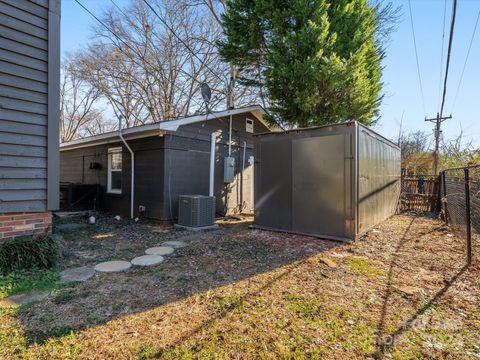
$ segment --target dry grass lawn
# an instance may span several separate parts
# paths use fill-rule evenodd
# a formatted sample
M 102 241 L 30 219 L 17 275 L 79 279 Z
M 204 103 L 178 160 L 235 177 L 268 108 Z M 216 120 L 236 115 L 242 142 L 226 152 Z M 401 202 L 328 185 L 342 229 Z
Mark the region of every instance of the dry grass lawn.
M 479 243 L 476 247 L 475 265 L 465 270 L 464 241 L 453 235 L 439 220 L 399 214 L 386 221 L 355 243 L 344 244 L 305 237 L 254 230 L 239 227 L 193 239 L 188 247 L 180 249 L 159 266 L 147 269 L 135 269 L 119 274 L 98 274 L 88 281 L 55 290 L 45 301 L 14 311 L 0 313 L 0 359 L 147 359 L 152 358 L 181 359 L 279 359 L 323 358 L 328 359 L 361 359 L 368 358 L 419 359 L 433 358 L 456 359 L 480 358 L 480 326 Z M 147 228 L 140 225 L 125 225 L 116 229 L 102 228 L 102 232 L 113 230 L 108 245 L 115 250 L 115 239 L 136 226 L 149 237 Z M 81 244 L 95 244 L 99 233 L 87 233 Z M 153 237 L 147 242 L 153 244 L 165 238 L 180 236 L 173 232 L 160 238 Z M 81 264 L 79 257 L 72 253 L 70 263 Z

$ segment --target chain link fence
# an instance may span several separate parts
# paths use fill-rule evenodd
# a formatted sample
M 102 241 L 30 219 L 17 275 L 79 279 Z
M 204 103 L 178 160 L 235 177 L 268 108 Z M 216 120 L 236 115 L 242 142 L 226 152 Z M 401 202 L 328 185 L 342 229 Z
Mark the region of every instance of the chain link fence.
M 478 257 L 480 246 L 480 164 L 458 168 L 446 169 L 441 174 L 442 209 L 444 218 L 448 225 L 458 234 L 466 239 L 466 243 L 467 263 L 471 263 L 474 255 Z

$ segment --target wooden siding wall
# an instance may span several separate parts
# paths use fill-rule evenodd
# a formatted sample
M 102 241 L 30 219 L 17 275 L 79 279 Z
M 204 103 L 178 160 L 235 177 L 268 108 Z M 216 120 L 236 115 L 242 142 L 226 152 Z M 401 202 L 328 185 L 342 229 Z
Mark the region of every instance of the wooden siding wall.
M 58 157 L 58 92 L 59 66 L 59 0 L 0 0 L 0 212 L 14 212 L 54 210 L 58 202 L 58 161 L 54 160 Z M 49 154 L 53 158 L 49 162 Z
M 208 195 L 209 183 L 210 148 L 211 132 L 217 132 L 215 179 L 214 193 L 216 197 L 216 212 L 221 215 L 243 212 L 250 212 L 253 208 L 253 170 L 248 161 L 250 156 L 253 156 L 253 139 L 252 134 L 246 132 L 246 117 L 254 120 L 254 133 L 268 132 L 268 129 L 252 115 L 239 114 L 233 117 L 231 156 L 235 158 L 235 181 L 230 184 L 224 184 L 224 158 L 228 156 L 229 118 L 223 118 L 182 126 L 175 132 L 166 135 L 165 180 L 165 202 L 168 206 L 165 212 L 171 220 L 178 216 L 178 195 L 197 194 Z M 244 141 L 246 142 L 245 159 L 245 170 L 242 174 Z
M 73 150 L 61 151 L 60 162 L 60 179 L 62 183 L 87 184 L 96 184 L 101 186 L 103 195 L 100 203 L 104 209 L 114 214 L 118 214 L 126 217 L 130 216 L 131 161 L 129 152 L 121 142 L 115 142 L 110 144 L 81 148 Z M 164 144 L 162 136 L 146 138 L 128 141 L 135 154 L 135 215 L 138 216 L 138 208 L 140 204 L 146 207 L 145 217 L 161 219 L 165 208 L 163 201 L 163 160 Z M 107 156 L 108 148 L 122 147 L 122 194 L 106 194 L 108 161 Z M 101 164 L 99 169 L 90 169 L 90 162 Z
M 253 142 L 251 134 L 247 133 L 245 127 L 245 117 L 256 119 L 253 115 L 243 115 L 234 116 L 232 139 L 232 154 L 236 162 L 236 178 L 228 191 L 223 181 L 223 159 L 228 153 L 228 133 L 229 123 L 228 119 L 210 120 L 206 122 L 182 126 L 175 132 L 168 133 L 163 137 L 151 137 L 127 141 L 135 153 L 135 213 L 137 217 L 139 204 L 147 207 L 144 216 L 161 220 L 172 220 L 178 217 L 178 196 L 186 194 L 208 194 L 209 182 L 210 138 L 212 131 L 217 131 L 215 181 L 215 194 L 217 198 L 217 213 L 236 213 L 239 203 L 244 202 L 245 211 L 250 211 L 253 207 L 252 178 L 244 176 L 242 180 L 241 172 L 243 153 L 243 141 L 247 141 L 245 168 L 253 175 L 252 168 L 248 162 L 249 156 L 253 155 Z M 122 146 L 120 141 L 106 145 L 94 146 L 61 151 L 61 182 L 92 184 L 98 184 L 102 187 L 104 194 L 102 201 L 104 209 L 112 213 L 129 217 L 130 205 L 130 153 L 123 147 L 122 195 L 105 194 L 107 182 L 107 156 L 108 148 Z M 258 133 L 269 130 L 255 119 L 254 131 Z M 93 170 L 89 168 L 92 161 L 100 164 L 100 169 Z M 243 179 L 244 185 L 242 194 L 240 183 Z

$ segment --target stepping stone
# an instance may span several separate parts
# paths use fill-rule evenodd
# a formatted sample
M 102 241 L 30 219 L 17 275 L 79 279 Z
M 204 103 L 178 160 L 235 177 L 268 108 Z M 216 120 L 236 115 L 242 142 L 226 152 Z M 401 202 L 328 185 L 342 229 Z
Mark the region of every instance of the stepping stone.
M 154 266 L 159 264 L 164 261 L 163 257 L 159 255 L 143 255 L 132 259 L 131 263 L 136 266 Z
M 35 291 L 25 294 L 21 294 L 13 295 L 4 299 L 0 299 L 0 308 L 15 308 L 24 305 L 43 300 L 48 297 L 50 291 Z
M 108 273 L 117 272 L 122 272 L 127 270 L 133 265 L 128 261 L 114 260 L 116 261 L 110 261 L 101 263 L 96 265 L 94 269 L 98 272 L 104 272 Z
M 95 269 L 94 269 L 90 267 L 76 267 L 78 268 L 74 268 L 63 270 L 65 271 L 60 272 L 60 279 L 57 283 L 79 282 L 85 281 L 92 277 L 95 273 Z
M 145 254 L 150 255 L 162 255 L 160 256 L 172 254 L 174 251 L 174 247 L 160 246 L 158 247 L 154 247 L 150 248 L 145 251 Z
M 56 227 L 57 230 L 62 231 L 69 231 L 81 229 L 87 227 L 87 224 L 79 223 L 67 223 L 65 224 L 61 224 L 57 226 Z
M 183 241 L 167 241 L 162 243 L 163 246 L 171 247 L 175 249 L 180 248 L 187 246 L 187 243 Z

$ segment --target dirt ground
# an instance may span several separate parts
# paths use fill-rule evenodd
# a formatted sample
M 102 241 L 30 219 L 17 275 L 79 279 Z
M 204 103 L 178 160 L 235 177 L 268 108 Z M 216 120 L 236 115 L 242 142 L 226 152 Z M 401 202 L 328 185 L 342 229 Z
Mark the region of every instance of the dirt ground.
M 299 236 L 247 229 L 245 222 L 229 224 L 219 231 L 189 238 L 189 246 L 175 251 L 164 263 L 152 268 L 135 268 L 121 274 L 96 274 L 92 279 L 56 290 L 44 301 L 11 314 L 0 315 L 0 358 L 96 359 L 201 358 L 265 359 L 290 358 L 358 359 L 371 358 L 415 359 L 432 358 L 457 359 L 480 358 L 480 327 L 479 242 L 475 244 L 476 257 L 473 266 L 465 269 L 464 240 L 456 236 L 439 220 L 409 215 L 397 215 L 386 221 L 357 241 L 347 244 Z M 65 257 L 62 267 L 92 264 L 98 261 L 141 254 L 145 248 L 171 239 L 185 237 L 186 233 L 150 224 L 131 224 L 107 217 L 99 219 L 98 225 L 64 236 Z

